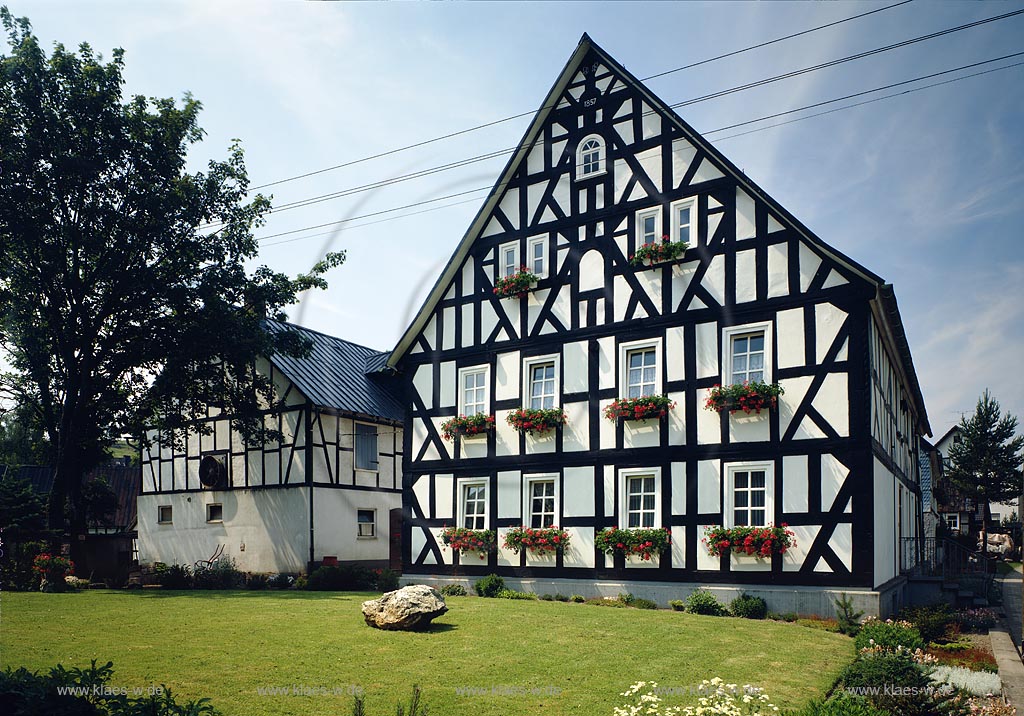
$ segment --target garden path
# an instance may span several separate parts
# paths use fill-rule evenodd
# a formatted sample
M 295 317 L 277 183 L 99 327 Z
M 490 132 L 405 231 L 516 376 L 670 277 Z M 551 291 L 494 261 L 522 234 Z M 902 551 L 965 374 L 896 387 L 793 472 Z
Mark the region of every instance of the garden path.
M 1004 616 L 1002 624 L 990 631 L 992 649 L 998 664 L 999 673 L 1004 685 L 1004 693 L 1019 712 L 1024 712 L 1024 666 L 1017 648 L 1021 643 L 1022 611 L 1022 576 L 1020 571 L 1016 571 L 1011 574 L 1000 578 L 1003 601 Z

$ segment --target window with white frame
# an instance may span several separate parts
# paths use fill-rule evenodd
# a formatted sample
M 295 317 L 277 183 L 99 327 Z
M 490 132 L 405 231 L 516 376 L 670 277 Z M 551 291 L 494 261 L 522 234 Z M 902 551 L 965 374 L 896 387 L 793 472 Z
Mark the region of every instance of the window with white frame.
M 525 406 L 531 409 L 552 409 L 558 405 L 558 361 L 556 356 L 545 356 L 524 360 L 524 390 L 526 398 Z
M 475 530 L 486 529 L 488 520 L 487 480 L 459 480 L 459 523 L 462 527 Z
M 582 140 L 578 146 L 577 153 L 577 178 L 584 178 L 604 173 L 606 168 L 605 145 L 604 140 L 598 135 L 589 135 Z
M 542 476 L 527 478 L 527 500 L 526 511 L 531 528 L 543 528 L 552 527 L 556 522 L 557 513 L 556 488 L 556 480 L 554 476 Z
M 460 370 L 459 379 L 459 410 L 460 414 L 468 416 L 479 414 L 488 414 L 488 369 L 485 365 L 481 367 L 467 368 Z
M 376 522 L 376 510 L 372 509 L 357 509 L 357 537 L 362 538 L 371 538 L 376 536 L 375 526 Z
M 657 473 L 652 471 L 641 471 L 624 473 L 624 528 L 654 528 L 658 525 L 657 514 L 658 493 L 657 488 Z
M 505 243 L 499 247 L 499 256 L 498 273 L 499 277 L 508 277 L 517 273 L 520 269 L 519 250 L 519 242 Z
M 658 208 L 642 210 L 637 212 L 637 239 L 636 246 L 638 248 L 646 244 L 650 244 L 659 242 L 662 236 L 661 225 L 661 209 Z
M 675 202 L 671 206 L 671 214 L 672 240 L 685 242 L 692 246 L 696 244 L 696 205 L 694 197 Z
M 223 506 L 219 503 L 206 504 L 206 522 L 223 522 Z
M 355 449 L 355 469 L 359 470 L 378 471 L 378 435 L 377 426 L 363 423 L 355 423 L 354 445 Z
M 645 347 L 626 351 L 626 375 L 627 397 L 632 398 L 654 395 L 657 391 L 657 350 L 653 347 Z
M 547 237 L 542 236 L 529 239 L 527 243 L 527 260 L 526 264 L 530 272 L 541 278 L 548 276 L 547 244 L 548 245 Z
M 171 524 L 173 521 L 173 511 L 172 506 L 168 505 L 158 506 L 158 524 Z
M 729 527 L 748 526 L 767 526 L 773 519 L 773 467 L 771 463 L 728 465 L 726 471 L 728 512 L 726 517 Z
M 959 532 L 960 526 L 960 517 L 959 513 L 943 513 L 942 516 L 948 529 L 955 532 Z
M 760 382 L 771 383 L 770 359 L 771 355 L 771 323 L 760 323 L 729 327 L 723 330 L 723 384 L 732 384 L 748 382 Z

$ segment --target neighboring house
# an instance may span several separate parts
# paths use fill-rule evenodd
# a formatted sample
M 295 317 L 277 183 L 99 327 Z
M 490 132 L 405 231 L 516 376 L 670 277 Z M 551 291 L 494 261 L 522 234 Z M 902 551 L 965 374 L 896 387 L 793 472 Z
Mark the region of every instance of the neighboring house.
M 920 441 L 919 452 L 922 523 L 922 536 L 929 539 L 935 539 L 939 521 L 943 519 L 939 514 L 938 505 L 934 491 L 934 484 L 942 476 L 942 465 L 941 458 L 934 446 L 922 437 Z
M 181 450 L 154 430 L 149 436 L 153 444 L 142 452 L 142 494 L 138 497 L 140 563 L 192 564 L 222 551 L 242 571 L 298 573 L 324 561 L 382 566 L 392 563 L 391 520 L 400 518 L 403 408 L 395 393 L 395 381 L 383 370 L 386 354 L 297 326 L 267 321 L 271 331 L 298 330 L 312 342 L 312 353 L 303 359 L 279 355 L 260 360 L 256 368 L 272 379 L 279 403 L 267 409 L 267 422 L 284 433 L 280 442 L 248 447 L 217 408 L 210 408 L 206 423 L 213 429 L 207 436 L 191 430 Z M 393 564 L 398 563 L 396 539 Z
M 115 584 L 122 584 L 127 580 L 129 571 L 137 560 L 136 501 L 140 489 L 141 470 L 125 461 L 113 461 L 89 471 L 85 478 L 86 482 L 100 480 L 106 483 L 114 497 L 114 509 L 106 515 L 97 516 L 89 521 L 82 553 L 82 562 L 76 565 L 76 575 L 85 578 L 91 577 L 97 581 L 108 580 Z M 11 467 L 0 465 L 0 480 L 25 479 L 35 492 L 48 499 L 53 486 L 54 468 L 35 466 Z
M 403 566 L 407 581 L 443 584 L 497 572 L 513 587 L 540 592 L 614 595 L 626 590 L 665 603 L 703 585 L 726 599 L 744 592 L 764 596 L 773 610 L 828 614 L 837 595 L 847 592 L 868 613 L 888 615 L 902 604 L 901 542 L 920 536 L 919 438 L 931 431 L 893 291 L 882 279 L 825 243 L 754 183 L 609 55 L 584 36 L 416 317 L 387 361 L 406 381 Z M 439 537 L 445 526 L 495 529 L 499 543 L 511 527 L 553 525 L 567 529 L 571 546 L 555 558 L 499 549 L 483 558 L 453 552 Z M 770 559 L 710 555 L 702 540 L 708 526 L 789 524 L 797 547 Z M 777 408 L 750 415 L 705 410 L 710 387 L 749 379 L 777 383 L 785 389 Z M 595 547 L 595 533 L 611 526 L 667 528 L 672 549 L 650 562 L 607 555 Z M 662 420 L 612 422 L 602 412 L 618 397 L 666 394 L 676 404 Z M 505 420 L 513 410 L 533 406 L 564 408 L 568 423 L 545 437 L 519 434 Z M 629 264 L 637 248 L 666 234 L 691 244 L 683 262 L 650 267 Z M 494 416 L 495 428 L 481 436 L 444 439 L 440 424 L 455 415 L 478 413 Z M 523 299 L 495 296 L 495 282 L 524 265 L 541 278 Z
M 979 531 L 984 517 L 983 504 L 974 499 L 963 496 L 943 475 L 939 512 L 951 532 L 959 534 L 968 534 Z M 989 502 L 990 528 L 1001 529 L 1002 520 L 1019 515 L 1019 500 L 1015 498 L 1004 502 Z M 935 448 L 941 458 L 944 473 L 950 466 L 949 452 L 951 445 L 961 442 L 961 430 L 959 425 L 953 425 L 935 444 Z

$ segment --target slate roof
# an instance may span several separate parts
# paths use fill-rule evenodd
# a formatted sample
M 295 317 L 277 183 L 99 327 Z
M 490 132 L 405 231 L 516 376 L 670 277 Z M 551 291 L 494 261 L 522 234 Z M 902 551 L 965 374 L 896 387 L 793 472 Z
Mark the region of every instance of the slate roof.
M 270 358 L 271 363 L 293 382 L 303 395 L 317 407 L 332 409 L 345 413 L 382 418 L 399 423 L 405 419 L 398 381 L 384 370 L 389 354 L 292 324 L 267 319 L 266 326 L 270 332 L 296 331 L 312 342 L 311 354 L 301 359 L 277 353 Z

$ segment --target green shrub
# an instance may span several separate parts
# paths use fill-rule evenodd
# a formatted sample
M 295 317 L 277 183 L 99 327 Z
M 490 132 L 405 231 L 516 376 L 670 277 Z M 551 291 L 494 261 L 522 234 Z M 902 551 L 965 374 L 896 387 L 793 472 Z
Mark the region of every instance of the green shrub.
M 275 574 L 268 579 L 268 588 L 273 589 L 287 589 L 292 586 L 295 580 L 291 575 L 285 574 Z
M 635 598 L 631 593 L 626 592 L 618 594 L 618 600 L 626 605 L 632 605 Z
M 308 576 L 300 574 L 293 582 L 292 587 L 297 590 L 308 590 Z
M 853 599 L 844 593 L 834 602 L 838 623 L 838 629 L 840 633 L 850 636 L 856 636 L 861 629 L 860 620 L 863 615 L 863 611 L 854 610 Z
M 857 650 L 877 646 L 892 651 L 901 646 L 911 651 L 924 647 L 924 643 L 918 630 L 907 622 L 901 621 L 869 619 L 863 624 L 855 640 Z
M 9 591 L 36 591 L 39 586 L 39 576 L 33 572 L 33 565 L 36 556 L 45 549 L 45 543 L 32 541 L 20 543 L 8 541 L 5 534 L 3 546 L 3 554 L 0 560 L 0 588 Z
M 677 611 L 685 611 L 686 603 L 682 600 L 672 600 L 668 602 L 672 610 Z
M 905 655 L 880 654 L 859 658 L 842 670 L 837 681 L 837 686 L 845 690 L 878 688 L 875 693 L 867 694 L 866 698 L 874 708 L 884 712 L 901 716 L 937 716 L 949 712 L 947 704 L 950 694 L 931 689 L 932 682 L 919 666 Z
M 505 588 L 503 588 L 494 596 L 498 598 L 521 600 L 537 600 L 537 595 L 531 592 L 523 592 Z
M 374 571 L 375 579 L 375 589 L 379 591 L 386 592 L 397 590 L 399 587 L 399 580 L 400 574 L 393 570 L 387 568 Z
M 620 599 L 617 599 L 597 597 L 595 598 L 585 600 L 585 603 L 589 605 L 610 607 L 617 608 L 625 608 L 629 606 Z
M 569 601 L 576 603 L 584 603 L 586 600 L 582 595 L 574 594 L 569 597 Z
M 771 620 L 788 622 L 789 623 L 796 622 L 798 618 L 798 614 L 794 612 L 778 613 L 770 612 L 766 617 Z
M 492 598 L 496 596 L 505 586 L 503 578 L 495 574 L 490 574 L 480 579 L 474 584 L 474 588 L 478 596 Z
M 802 709 L 792 714 L 792 716 L 888 716 L 887 712 L 881 711 L 873 707 L 867 699 L 847 694 L 843 692 L 839 692 L 825 702 L 813 701 Z
M 942 638 L 947 634 L 949 627 L 954 622 L 954 616 L 950 607 L 943 602 L 935 605 L 910 607 L 903 610 L 900 614 L 900 619 L 912 623 L 918 630 L 922 639 L 926 643 L 932 642 Z
M 306 589 L 313 591 L 373 591 L 377 588 L 378 574 L 370 568 L 360 565 L 342 565 L 338 566 L 320 566 L 309 575 Z
M 194 569 L 192 575 L 192 585 L 194 589 L 218 590 L 227 589 L 236 589 L 245 585 L 245 575 L 236 568 L 234 562 L 229 558 L 221 558 L 209 567 L 202 567 Z
M 728 616 L 728 609 L 712 594 L 702 589 L 696 589 L 685 599 L 686 611 L 693 614 L 716 616 Z
M 269 583 L 269 579 L 268 575 L 259 573 L 251 573 L 247 575 L 245 585 L 248 590 L 263 590 L 268 588 Z
M 733 600 L 730 605 L 730 610 L 734 616 L 751 619 L 765 619 L 767 615 L 767 606 L 766 602 L 763 598 L 750 595 L 742 594 Z
M 983 633 L 996 624 L 997 618 L 996 613 L 993 609 L 987 608 L 972 608 L 959 610 L 955 613 L 954 618 L 957 623 L 964 632 L 979 632 Z
M 555 601 L 562 602 L 567 602 L 569 601 L 569 597 L 565 595 L 558 593 L 557 592 L 554 596 Z
M 447 584 L 440 589 L 440 593 L 444 596 L 467 596 L 468 592 L 464 586 L 460 584 Z
M 193 579 L 191 570 L 188 566 L 175 564 L 169 566 L 159 563 L 154 568 L 156 580 L 163 588 L 179 590 L 184 589 L 191 589 L 193 585 Z
M 643 598 L 634 598 L 629 606 L 639 609 L 644 609 L 653 610 L 658 608 L 657 603 L 651 600 Z
M 539 596 L 539 599 L 545 601 L 554 601 L 554 596 L 550 594 L 543 594 Z

